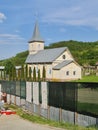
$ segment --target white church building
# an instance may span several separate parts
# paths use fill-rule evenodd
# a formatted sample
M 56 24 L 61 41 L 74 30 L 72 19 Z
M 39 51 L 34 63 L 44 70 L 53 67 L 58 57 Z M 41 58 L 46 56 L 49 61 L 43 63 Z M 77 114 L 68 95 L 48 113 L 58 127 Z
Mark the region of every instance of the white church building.
M 46 73 L 46 78 L 47 80 L 58 81 L 65 81 L 70 80 L 81 79 L 81 67 L 74 59 L 71 53 L 67 47 L 56 48 L 50 49 L 44 49 L 44 41 L 40 35 L 38 24 L 36 21 L 32 38 L 31 39 L 29 42 L 29 55 L 27 57 L 26 62 L 28 65 L 29 68 L 30 66 L 33 72 L 34 66 L 36 69 L 36 76 L 38 76 L 38 69 L 40 69 L 40 73 L 42 77 L 43 66 L 45 67 Z M 33 77 L 33 74 L 32 75 Z

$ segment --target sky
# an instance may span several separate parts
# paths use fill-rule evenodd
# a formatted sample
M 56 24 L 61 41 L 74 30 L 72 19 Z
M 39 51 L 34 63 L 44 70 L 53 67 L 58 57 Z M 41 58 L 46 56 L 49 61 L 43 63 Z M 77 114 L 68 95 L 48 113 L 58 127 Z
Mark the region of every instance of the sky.
M 50 44 L 55 42 L 72 40 L 81 41 L 91 42 L 98 41 L 98 0 L 0 0 L 0 60 L 12 57 L 16 55 L 18 53 L 28 50 L 28 42 L 31 38 L 33 34 L 35 22 L 37 20 L 39 24 L 39 28 L 41 35 L 45 42 L 46 46 Z

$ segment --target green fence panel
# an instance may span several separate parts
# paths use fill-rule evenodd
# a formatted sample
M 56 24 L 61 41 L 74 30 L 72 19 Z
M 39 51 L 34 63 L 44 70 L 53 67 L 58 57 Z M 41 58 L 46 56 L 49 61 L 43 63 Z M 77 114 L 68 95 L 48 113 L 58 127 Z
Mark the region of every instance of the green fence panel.
M 16 81 L 16 96 L 19 96 L 20 98 L 20 81 Z
M 78 112 L 83 114 L 88 115 L 94 116 L 98 118 L 98 83 L 77 83 L 78 89 L 78 95 L 77 106 L 77 110 Z
M 24 81 L 20 81 L 20 95 L 21 99 L 26 99 L 26 82 Z
M 12 93 L 10 91 L 10 82 L 8 81 L 4 81 L 0 82 L 2 83 L 1 87 L 2 85 L 1 90 L 3 92 L 8 94 Z
M 76 85 L 75 83 L 71 84 L 72 83 L 58 82 L 49 82 L 48 85 L 48 105 L 51 106 L 52 106 L 60 108 L 67 110 L 76 111 L 76 107 L 77 91 Z
M 9 82 L 10 88 L 10 94 L 12 95 L 16 95 L 16 82 L 15 81 L 11 81 Z
M 42 101 L 42 93 L 41 82 L 39 82 L 39 102 L 41 105 Z

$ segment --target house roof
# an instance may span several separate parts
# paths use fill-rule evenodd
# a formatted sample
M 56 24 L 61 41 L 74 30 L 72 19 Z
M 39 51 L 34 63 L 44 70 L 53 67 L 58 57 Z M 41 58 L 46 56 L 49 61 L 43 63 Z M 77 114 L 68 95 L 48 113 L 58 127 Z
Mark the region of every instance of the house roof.
M 42 50 L 35 54 L 32 54 L 28 55 L 27 60 L 26 58 L 26 63 L 47 63 L 52 62 L 61 55 L 64 51 L 68 49 L 67 47 L 61 47 L 63 48 L 58 48 L 50 49 Z
M 44 42 L 44 41 L 41 36 L 40 33 L 38 25 L 38 22 L 36 21 L 34 30 L 33 35 L 29 42 L 29 43 L 33 42 L 37 42 L 35 41 L 40 42 Z
M 15 67 L 17 70 L 22 68 L 22 66 L 15 66 Z
M 73 60 L 66 60 L 60 63 L 54 67 L 52 68 L 55 70 L 59 70 L 63 67 L 68 65 L 69 64 L 73 62 Z
M 0 66 L 0 70 L 6 69 L 5 68 L 5 66 Z

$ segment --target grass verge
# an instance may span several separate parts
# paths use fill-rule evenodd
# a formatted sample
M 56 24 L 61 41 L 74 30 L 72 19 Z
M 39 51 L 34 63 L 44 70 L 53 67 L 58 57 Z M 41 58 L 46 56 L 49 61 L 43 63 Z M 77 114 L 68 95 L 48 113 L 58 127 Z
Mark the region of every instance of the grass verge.
M 90 76 L 83 76 L 82 79 L 78 80 L 75 81 L 77 82 L 94 82 L 98 83 L 98 76 L 92 75 L 88 75 Z
M 20 108 L 14 105 L 7 105 L 8 108 L 12 110 L 16 111 L 17 115 L 18 115 L 22 118 L 30 121 L 33 123 L 36 123 L 50 126 L 55 127 L 62 128 L 66 130 L 98 130 L 97 126 L 96 128 L 94 127 L 88 127 L 88 128 L 75 125 L 74 125 L 67 123 L 52 121 L 41 117 L 28 113 Z

